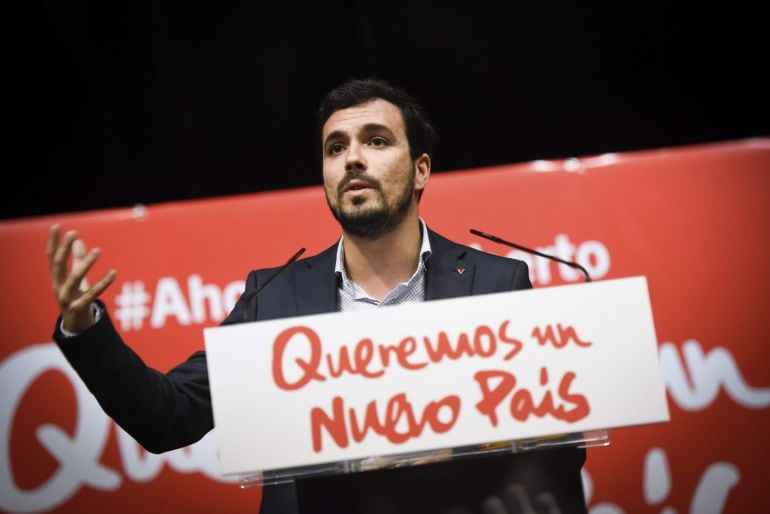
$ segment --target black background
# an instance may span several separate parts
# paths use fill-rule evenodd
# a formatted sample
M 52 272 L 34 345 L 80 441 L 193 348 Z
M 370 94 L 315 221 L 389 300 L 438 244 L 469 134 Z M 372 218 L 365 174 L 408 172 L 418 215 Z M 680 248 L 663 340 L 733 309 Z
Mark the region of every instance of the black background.
M 22 58 L 18 73 L 24 122 L 17 127 L 29 144 L 21 164 L 11 164 L 1 215 L 9 218 L 278 189 L 321 183 L 314 136 L 314 112 L 324 93 L 349 77 L 376 76 L 406 88 L 425 105 L 442 137 L 433 165 L 436 172 L 488 165 L 729 140 L 770 134 L 767 24 L 757 8 L 725 3 L 692 7 L 657 1 L 624 3 L 547 1 L 501 2 L 225 2 L 196 4 L 142 1 L 92 2 L 43 2 L 35 7 L 30 26 L 10 49 Z

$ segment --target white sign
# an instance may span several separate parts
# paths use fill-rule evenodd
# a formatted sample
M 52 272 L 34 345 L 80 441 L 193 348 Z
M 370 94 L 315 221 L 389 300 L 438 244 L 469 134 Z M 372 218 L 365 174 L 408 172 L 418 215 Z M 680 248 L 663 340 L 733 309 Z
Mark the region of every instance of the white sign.
M 372 311 L 323 314 L 205 329 L 205 337 L 214 415 L 223 474 L 245 473 L 467 445 L 667 421 L 669 417 L 662 374 L 658 363 L 656 338 L 645 277 L 623 279 L 401 305 Z

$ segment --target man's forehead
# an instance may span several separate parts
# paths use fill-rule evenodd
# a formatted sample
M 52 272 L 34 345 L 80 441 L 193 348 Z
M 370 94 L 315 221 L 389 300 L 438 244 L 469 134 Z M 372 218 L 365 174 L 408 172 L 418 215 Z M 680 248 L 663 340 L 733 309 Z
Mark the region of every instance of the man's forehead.
M 395 105 L 381 98 L 377 98 L 350 107 L 337 110 L 324 123 L 322 134 L 324 141 L 331 132 L 346 131 L 354 132 L 368 125 L 383 125 L 396 134 L 406 135 L 404 120 L 400 109 Z

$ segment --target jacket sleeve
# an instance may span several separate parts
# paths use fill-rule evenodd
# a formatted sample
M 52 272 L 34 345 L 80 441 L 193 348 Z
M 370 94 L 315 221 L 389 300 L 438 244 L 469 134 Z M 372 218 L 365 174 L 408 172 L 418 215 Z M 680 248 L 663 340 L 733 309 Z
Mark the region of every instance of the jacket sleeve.
M 205 351 L 199 351 L 165 374 L 151 368 L 124 342 L 115 328 L 103 303 L 99 302 L 103 312 L 101 319 L 92 327 L 80 334 L 68 337 L 61 332 L 61 317 L 57 321 L 53 338 L 65 356 L 106 413 L 148 451 L 157 454 L 194 443 L 214 427 Z M 236 323 L 242 320 L 244 306 L 240 300 L 223 324 Z M 253 271 L 247 279 L 247 291 L 255 283 Z M 251 301 L 252 309 L 256 309 L 256 301 Z

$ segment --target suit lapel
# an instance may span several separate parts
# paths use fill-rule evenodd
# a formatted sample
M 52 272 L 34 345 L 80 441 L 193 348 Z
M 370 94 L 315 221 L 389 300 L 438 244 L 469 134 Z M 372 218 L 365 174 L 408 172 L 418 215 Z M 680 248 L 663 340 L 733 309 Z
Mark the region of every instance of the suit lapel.
M 297 308 L 297 316 L 332 312 L 336 311 L 337 278 L 334 269 L 336 258 L 336 250 L 336 244 L 315 257 L 302 261 L 303 268 L 295 275 L 295 289 Z
M 428 261 L 426 279 L 426 300 L 433 300 L 466 296 L 472 293 L 475 265 L 465 259 L 467 250 L 465 246 L 458 245 L 429 230 L 432 253 Z M 334 270 L 337 244 L 316 256 L 299 262 L 303 267 L 295 275 L 295 284 L 297 315 L 306 315 L 333 312 L 337 310 L 337 278 Z
M 475 268 L 474 264 L 465 260 L 466 248 L 460 245 L 455 244 L 433 232 L 429 231 L 432 252 L 428 262 L 426 281 L 426 300 L 433 300 L 466 296 L 471 295 Z

